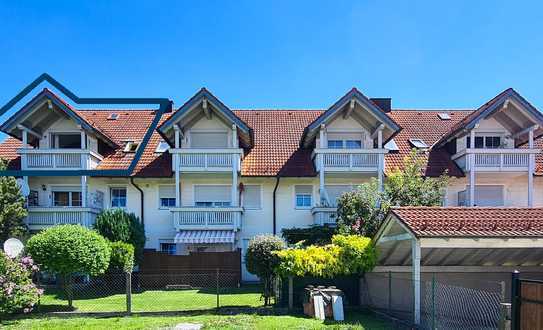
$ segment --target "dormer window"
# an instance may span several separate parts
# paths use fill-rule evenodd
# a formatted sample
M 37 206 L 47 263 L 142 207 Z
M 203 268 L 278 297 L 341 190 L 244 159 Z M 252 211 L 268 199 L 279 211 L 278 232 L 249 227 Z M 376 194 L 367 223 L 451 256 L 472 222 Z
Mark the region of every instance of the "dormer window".
M 157 153 L 162 153 L 166 152 L 169 148 L 169 144 L 166 141 L 162 140 L 158 143 L 156 150 L 154 151 Z
M 428 146 L 422 139 L 418 139 L 414 138 L 415 139 L 409 139 L 410 144 L 414 147 L 418 149 L 427 149 L 428 147 Z
M 119 114 L 117 113 L 112 113 L 106 118 L 109 120 L 117 120 L 119 116 Z
M 125 146 L 124 151 L 126 153 L 132 153 L 136 151 L 138 146 L 138 143 L 133 141 L 127 141 Z
M 51 133 L 51 144 L 52 148 L 59 149 L 81 149 L 81 133 Z
M 476 136 L 475 139 L 475 148 L 497 149 L 501 147 L 502 137 L 500 136 L 494 136 L 490 135 L 488 136 Z M 466 147 L 469 148 L 471 147 L 471 138 L 469 135 L 466 140 Z

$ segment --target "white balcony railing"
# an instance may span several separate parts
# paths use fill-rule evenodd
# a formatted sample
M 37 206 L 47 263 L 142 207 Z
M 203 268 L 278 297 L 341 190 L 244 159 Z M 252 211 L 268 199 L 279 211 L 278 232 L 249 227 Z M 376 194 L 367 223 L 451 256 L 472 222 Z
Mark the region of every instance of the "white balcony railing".
M 170 152 L 175 156 L 172 157 L 173 167 L 176 168 L 175 161 L 176 157 L 178 157 L 178 163 L 177 168 L 181 171 L 195 172 L 208 171 L 214 172 L 233 171 L 234 164 L 239 171 L 240 167 L 240 160 L 243 153 L 242 149 L 236 148 L 214 149 L 194 149 L 188 148 L 186 149 L 170 149 Z
M 78 207 L 30 207 L 28 210 L 28 215 L 25 221 L 30 230 L 38 230 L 47 228 L 52 226 L 66 224 L 78 224 L 86 227 L 90 227 L 94 224 L 96 217 L 100 211 L 99 209 Z
M 317 207 L 319 206 L 311 208 L 311 212 L 313 216 L 315 226 L 316 225 L 336 225 L 337 219 L 337 208 L 333 207 Z
M 317 168 L 319 171 L 321 166 L 319 158 L 322 158 L 322 165 L 325 171 L 348 171 L 371 172 L 379 171 L 379 166 L 380 158 L 383 158 L 383 164 L 384 162 L 384 154 L 388 151 L 385 149 L 333 149 L 319 148 L 314 151 L 316 156 L 315 159 Z
M 471 164 L 469 158 L 469 154 L 474 156 L 473 164 L 475 171 L 528 171 L 529 168 L 530 154 L 536 154 L 541 151 L 538 149 L 466 149 L 453 156 L 453 159 L 459 164 L 461 168 L 467 171 L 471 171 Z
M 100 155 L 88 150 L 78 149 L 40 149 L 22 148 L 17 151 L 21 156 L 21 164 L 22 170 L 74 170 L 91 169 L 95 168 L 102 159 Z
M 241 228 L 241 217 L 243 212 L 243 208 L 239 207 L 211 208 L 195 207 L 183 207 L 179 208 L 172 208 L 171 210 L 173 217 L 174 226 L 176 230 L 214 229 L 230 229 L 237 230 Z

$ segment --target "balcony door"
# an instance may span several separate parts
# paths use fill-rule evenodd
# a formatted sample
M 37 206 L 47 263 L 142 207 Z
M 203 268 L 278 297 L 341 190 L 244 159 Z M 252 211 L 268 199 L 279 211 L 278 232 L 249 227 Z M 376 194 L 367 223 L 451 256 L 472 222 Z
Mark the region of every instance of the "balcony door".
M 228 132 L 224 131 L 220 131 L 216 132 L 190 132 L 191 142 L 191 148 L 228 148 L 229 144 L 228 143 Z
M 231 206 L 231 185 L 194 185 L 194 205 L 198 207 L 227 207 Z
M 55 149 L 81 149 L 81 135 L 78 131 L 78 133 L 55 133 L 51 134 L 51 147 Z

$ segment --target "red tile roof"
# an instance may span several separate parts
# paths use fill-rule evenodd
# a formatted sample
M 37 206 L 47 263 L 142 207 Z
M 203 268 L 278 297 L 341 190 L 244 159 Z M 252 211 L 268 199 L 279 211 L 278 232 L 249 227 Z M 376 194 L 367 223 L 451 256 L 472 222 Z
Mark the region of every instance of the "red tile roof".
M 391 209 L 390 213 L 394 215 L 418 237 L 543 237 L 543 208 L 512 208 L 478 207 L 474 208 L 462 207 L 400 207 Z
M 20 169 L 20 156 L 16 153 L 17 149 L 22 147 L 22 142 L 12 137 L 7 137 L 6 140 L 0 143 L 0 156 L 3 160 L 7 161 L 7 170 L 16 170 Z

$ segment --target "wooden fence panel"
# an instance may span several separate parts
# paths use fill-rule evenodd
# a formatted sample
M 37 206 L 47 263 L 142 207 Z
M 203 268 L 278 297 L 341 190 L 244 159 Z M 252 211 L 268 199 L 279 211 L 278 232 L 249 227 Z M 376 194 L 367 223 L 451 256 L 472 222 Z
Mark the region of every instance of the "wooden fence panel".
M 543 329 L 543 282 L 520 280 L 520 295 L 521 299 L 520 310 L 520 329 Z

